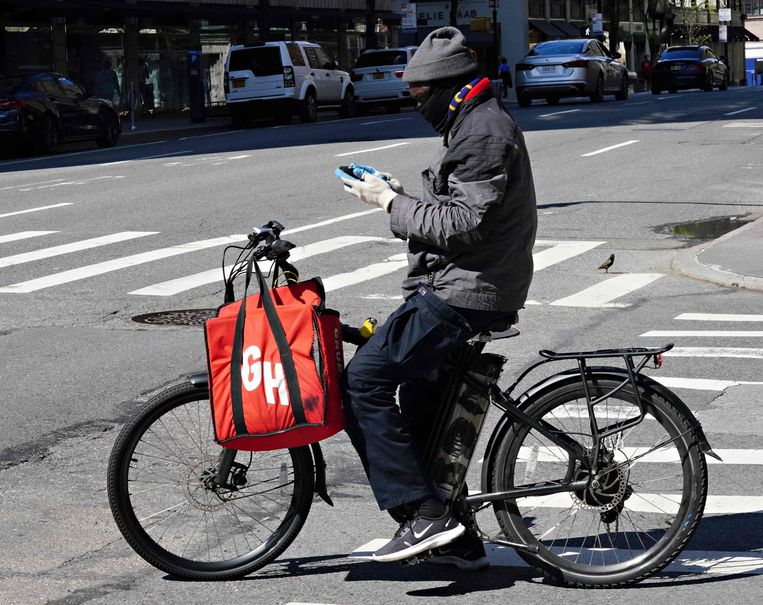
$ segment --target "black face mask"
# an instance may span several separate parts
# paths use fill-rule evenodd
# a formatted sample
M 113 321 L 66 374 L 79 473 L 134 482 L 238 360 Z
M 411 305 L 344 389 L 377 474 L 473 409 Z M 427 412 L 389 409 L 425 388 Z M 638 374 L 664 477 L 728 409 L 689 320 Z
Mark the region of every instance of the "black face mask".
M 450 103 L 455 95 L 459 92 L 464 85 L 460 78 L 458 81 L 446 81 L 433 83 L 429 93 L 423 103 L 419 104 L 417 109 L 421 114 L 433 127 L 439 134 L 444 134 L 447 128 L 448 116 L 448 110 Z

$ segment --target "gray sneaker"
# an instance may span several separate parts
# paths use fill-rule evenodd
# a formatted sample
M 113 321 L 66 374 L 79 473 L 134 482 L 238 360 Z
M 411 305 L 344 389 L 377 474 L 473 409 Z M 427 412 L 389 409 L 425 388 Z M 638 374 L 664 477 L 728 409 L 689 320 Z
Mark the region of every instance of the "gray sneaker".
M 426 551 L 446 545 L 456 539 L 464 533 L 465 527 L 447 510 L 443 517 L 433 518 L 422 516 L 416 516 L 402 523 L 392 539 L 388 543 L 373 554 L 371 560 L 382 562 L 387 562 L 404 560 Z
M 426 563 L 448 565 L 452 565 L 464 571 L 478 571 L 489 567 L 489 563 L 482 540 L 475 536 L 464 534 L 458 539 L 447 545 L 434 550 L 431 557 L 426 560 Z

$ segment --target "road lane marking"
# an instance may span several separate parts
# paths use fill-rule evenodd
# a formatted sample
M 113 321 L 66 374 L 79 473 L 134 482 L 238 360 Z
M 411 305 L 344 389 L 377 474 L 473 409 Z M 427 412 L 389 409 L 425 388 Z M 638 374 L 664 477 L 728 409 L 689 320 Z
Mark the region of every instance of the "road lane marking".
M 30 183 L 21 185 L 17 185 L 7 186 L 0 188 L 0 191 L 19 188 L 28 187 L 32 187 L 45 184 L 63 181 L 63 178 L 54 179 L 41 181 L 39 181 L 34 183 Z
M 630 140 L 625 142 L 614 145 L 608 147 L 584 154 L 580 157 L 589 157 L 622 147 L 633 144 L 639 142 L 639 140 Z
M 689 574 L 738 575 L 742 574 L 757 575 L 763 574 L 763 553 L 756 551 L 710 551 L 684 550 L 667 566 L 655 575 L 660 576 L 671 574 Z M 528 563 L 521 558 L 514 549 L 500 545 L 485 543 L 485 551 L 492 567 L 505 567 L 528 568 Z M 347 558 L 363 560 L 367 559 L 375 552 L 388 543 L 389 539 L 379 538 L 370 541 L 349 554 Z M 614 560 L 625 561 L 632 557 L 634 553 L 626 551 L 606 551 L 611 553 Z
M 728 124 L 724 124 L 722 128 L 763 128 L 763 120 L 758 121 L 742 122 L 733 122 Z
M 345 153 L 337 154 L 333 157 L 343 157 L 358 154 L 376 151 L 388 149 L 410 144 L 407 142 L 402 142 L 385 146 L 374 148 L 349 152 Z
M 742 109 L 723 114 L 725 116 L 729 116 L 738 114 L 750 111 L 755 109 L 758 107 L 750 107 Z
M 208 134 L 202 135 L 191 136 L 179 138 L 178 141 L 183 141 L 195 139 L 226 135 L 235 133 L 244 132 L 244 129 L 240 129 L 236 130 L 230 130 L 222 132 Z
M 362 267 L 353 271 L 335 275 L 323 279 L 324 290 L 327 292 L 353 285 L 386 275 L 400 270 L 408 265 L 407 254 L 403 253 L 388 257 L 385 261 Z
M 709 330 L 707 331 L 657 330 L 645 332 L 639 336 L 644 337 L 727 337 L 752 338 L 763 337 L 763 331 L 736 331 L 732 330 L 724 331 L 717 331 Z
M 4 243 L 16 241 L 50 234 L 59 233 L 59 231 L 23 231 L 25 232 L 20 232 L 3 236 L 0 236 L 0 243 Z
M 184 155 L 188 154 L 193 153 L 193 150 L 179 150 L 171 152 L 147 156 L 141 156 L 133 158 L 111 162 L 104 163 L 99 165 L 103 167 L 116 165 L 136 161 L 159 158 L 163 157 Z
M 567 110 L 554 112 L 546 114 L 542 114 L 537 117 L 547 117 L 564 114 L 581 111 L 581 109 L 570 109 L 572 110 Z
M 757 359 L 763 359 L 763 349 L 755 348 L 734 348 L 712 347 L 676 347 L 661 354 L 664 356 L 675 357 L 713 357 L 734 358 Z
M 284 230 L 281 235 L 288 235 L 325 226 L 336 223 L 376 213 L 383 210 L 380 208 L 373 208 L 375 209 L 361 211 L 329 219 L 316 223 L 306 225 L 299 227 Z
M 135 232 L 127 231 L 105 236 L 88 239 L 72 243 L 6 257 L 0 259 L 0 268 L 10 266 L 21 264 L 51 257 L 94 248 L 128 240 L 156 234 L 159 232 Z
M 0 214 L 0 218 L 3 218 L 23 214 L 40 211 L 55 208 L 71 205 L 74 203 L 59 203 L 57 204 L 34 208 L 18 211 L 2 214 Z
M 674 377 L 650 376 L 652 379 L 669 388 L 680 388 L 696 390 L 723 391 L 731 387 L 742 385 L 748 385 L 763 386 L 763 382 L 747 381 L 739 381 Z
M 606 243 L 602 241 L 567 241 L 545 240 L 537 240 L 536 245 L 541 246 L 546 245 L 552 247 L 533 254 L 534 271 L 539 271 L 553 265 L 573 257 L 584 253 Z
M 370 125 L 386 123 L 400 121 L 407 121 L 413 119 L 409 117 L 405 117 L 407 118 L 400 118 L 381 120 L 366 122 L 360 123 L 360 125 Z
M 743 314 L 722 314 L 700 313 L 683 313 L 673 319 L 680 320 L 709 321 L 738 322 L 763 322 L 763 315 Z
M 43 157 L 26 159 L 0 163 L 0 169 L 5 166 L 23 163 L 27 163 L 37 161 L 42 161 L 54 159 L 60 159 L 87 154 L 98 153 L 104 153 L 104 149 L 95 149 L 76 152 L 62 153 Z M 143 146 L 154 145 L 169 142 L 166 140 L 137 144 L 115 147 L 111 149 L 116 151 Z
M 64 186 L 90 184 L 99 181 L 125 178 L 121 176 L 103 175 L 105 176 L 102 176 L 77 180 L 71 180 L 67 181 L 62 179 L 56 183 L 47 184 L 31 187 L 32 186 L 18 189 L 19 192 L 25 192 L 46 189 L 52 189 Z
M 612 303 L 611 301 L 647 285 L 663 276 L 663 274 L 645 273 L 641 274 L 623 274 L 606 280 L 570 296 L 548 303 L 554 306 L 561 306 L 595 308 L 623 308 L 631 306 L 631 303 Z
M 0 288 L 1 293 L 27 293 L 54 286 L 68 283 L 126 268 L 199 250 L 240 242 L 247 239 L 247 235 L 233 235 L 197 241 L 128 256 L 82 267 L 14 284 Z
M 169 296 L 211 283 L 222 282 L 222 275 L 228 275 L 233 265 L 229 265 L 222 269 L 218 268 L 171 280 L 151 285 L 128 293 L 132 295 L 155 296 Z M 326 253 L 360 243 L 379 241 L 389 242 L 401 240 L 391 240 L 382 237 L 362 236 L 342 236 L 295 248 L 290 251 L 289 261 L 294 262 L 317 255 Z M 260 265 L 265 269 L 271 264 L 268 260 Z

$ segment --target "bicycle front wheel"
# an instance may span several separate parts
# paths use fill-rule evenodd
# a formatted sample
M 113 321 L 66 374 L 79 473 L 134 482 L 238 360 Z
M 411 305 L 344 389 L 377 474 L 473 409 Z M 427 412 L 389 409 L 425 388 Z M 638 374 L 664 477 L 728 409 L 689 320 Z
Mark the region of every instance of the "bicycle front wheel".
M 677 556 L 691 538 L 702 516 L 707 492 L 706 462 L 689 418 L 653 390 L 644 390 L 641 394 L 647 416 L 640 423 L 606 438 L 599 454 L 600 472 L 588 489 L 498 502 L 493 506 L 501 528 L 510 540 L 539 547 L 539 554 L 524 557 L 553 579 L 566 584 L 587 587 L 609 587 L 634 583 L 656 573 Z M 492 490 L 501 491 L 541 482 L 561 482 L 570 469 L 575 480 L 589 479 L 586 468 L 570 460 L 568 453 L 533 428 L 516 423 L 507 433 L 492 463 Z M 562 386 L 531 403 L 526 411 L 533 419 L 540 419 L 581 444 L 591 456 L 593 444 L 589 414 L 582 382 Z M 625 388 L 593 407 L 599 428 L 640 415 L 632 389 Z M 587 384 L 593 399 L 613 390 L 619 381 L 595 378 Z
M 152 565 L 174 576 L 186 579 L 229 579 L 246 575 L 272 561 L 293 541 L 304 523 L 311 506 L 314 483 L 314 468 L 309 448 L 260 452 L 237 451 L 224 487 L 215 481 L 222 448 L 214 443 L 208 391 L 184 384 L 172 388 L 149 401 L 128 421 L 116 440 L 108 465 L 108 494 L 112 513 L 122 534 L 135 551 Z

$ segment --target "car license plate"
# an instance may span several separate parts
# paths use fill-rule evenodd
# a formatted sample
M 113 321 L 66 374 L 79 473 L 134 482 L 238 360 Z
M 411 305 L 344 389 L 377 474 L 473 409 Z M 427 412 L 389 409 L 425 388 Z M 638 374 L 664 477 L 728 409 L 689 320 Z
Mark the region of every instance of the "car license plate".
M 556 70 L 556 66 L 554 65 L 543 65 L 545 66 L 541 66 L 541 71 L 544 72 L 555 72 Z
M 233 84 L 233 88 L 243 88 L 245 85 L 245 79 L 233 79 L 232 84 Z
M 682 66 L 680 65 L 672 65 L 671 67 L 671 71 L 680 71 L 682 70 Z
M 374 79 L 384 79 L 385 75 L 384 73 L 374 73 L 373 76 Z

